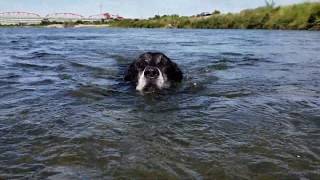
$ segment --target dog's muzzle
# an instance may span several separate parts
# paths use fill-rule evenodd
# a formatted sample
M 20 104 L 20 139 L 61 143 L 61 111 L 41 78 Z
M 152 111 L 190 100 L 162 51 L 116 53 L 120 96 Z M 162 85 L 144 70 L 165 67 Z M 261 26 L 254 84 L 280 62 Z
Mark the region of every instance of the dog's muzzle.
M 144 71 L 144 75 L 145 77 L 150 79 L 154 79 L 158 78 L 160 74 L 158 68 L 150 66 L 147 66 Z
M 152 92 L 159 89 L 166 87 L 165 79 L 162 72 L 161 72 L 159 68 L 152 66 L 147 66 L 143 71 L 138 77 L 138 82 L 136 88 L 137 90 L 142 91 L 147 91 Z

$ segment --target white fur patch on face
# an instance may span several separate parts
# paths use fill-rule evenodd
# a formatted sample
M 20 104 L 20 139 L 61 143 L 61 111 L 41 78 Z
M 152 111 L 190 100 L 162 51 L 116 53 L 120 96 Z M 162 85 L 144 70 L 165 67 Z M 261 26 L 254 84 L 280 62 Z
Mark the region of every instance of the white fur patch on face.
M 153 85 L 156 85 L 158 89 L 168 88 L 170 85 L 168 81 L 167 82 L 167 78 L 166 75 L 161 72 L 160 69 L 157 68 L 158 72 L 159 70 L 159 75 L 157 79 L 155 80 L 155 84 Z M 138 78 L 138 82 L 136 88 L 136 90 L 141 91 L 143 91 L 145 87 L 148 83 L 148 81 L 144 74 L 145 70 L 142 71 L 144 72 L 139 73 Z
M 141 91 L 143 90 L 147 83 L 147 81 L 144 75 L 145 70 L 144 69 L 142 73 L 139 73 L 138 83 L 136 87 L 136 90 Z
M 159 76 L 156 81 L 156 84 L 159 89 L 165 88 L 169 87 L 169 85 L 167 81 L 167 77 L 160 71 L 161 70 L 157 68 L 157 69 L 159 72 Z

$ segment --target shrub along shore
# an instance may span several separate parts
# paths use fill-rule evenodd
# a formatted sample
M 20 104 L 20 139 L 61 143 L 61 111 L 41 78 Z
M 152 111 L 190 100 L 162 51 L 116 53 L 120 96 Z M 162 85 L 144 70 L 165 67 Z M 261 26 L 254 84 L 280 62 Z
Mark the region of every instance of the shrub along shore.
M 305 3 L 283 6 L 274 7 L 273 5 L 268 5 L 264 7 L 260 7 L 255 9 L 250 9 L 244 10 L 239 13 L 234 13 L 222 14 L 218 11 L 214 11 L 210 16 L 202 17 L 193 16 L 189 17 L 185 16 L 171 15 L 157 16 L 147 19 L 128 19 L 110 22 L 111 27 L 147 28 L 191 28 L 214 29 L 278 29 L 301 30 L 320 30 L 320 2 L 314 2 L 312 3 Z

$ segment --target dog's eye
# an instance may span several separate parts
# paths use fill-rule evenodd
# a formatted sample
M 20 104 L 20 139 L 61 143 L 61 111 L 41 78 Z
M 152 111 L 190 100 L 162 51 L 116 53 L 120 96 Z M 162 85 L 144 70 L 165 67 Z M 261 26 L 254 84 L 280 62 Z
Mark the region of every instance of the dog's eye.
M 146 63 L 144 62 L 140 62 L 136 64 L 138 68 L 143 69 L 146 67 Z
M 166 63 L 167 62 L 166 59 L 162 58 L 156 62 L 158 66 L 164 66 Z
M 160 60 L 156 61 L 157 66 L 158 65 L 161 65 L 163 63 L 161 62 L 163 61 Z

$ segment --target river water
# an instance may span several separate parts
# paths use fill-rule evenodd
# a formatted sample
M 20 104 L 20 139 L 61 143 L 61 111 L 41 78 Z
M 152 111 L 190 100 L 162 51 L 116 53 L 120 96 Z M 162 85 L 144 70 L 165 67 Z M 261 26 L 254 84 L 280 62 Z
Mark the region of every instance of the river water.
M 320 33 L 304 31 L 226 30 L 127 29 L 56 29 L 34 28 L 2 28 L 0 32 L 0 178 L 37 179 L 226 179 L 320 179 Z M 184 81 L 179 87 L 162 93 L 142 95 L 121 79 L 128 64 L 144 51 L 161 51 L 178 63 L 184 73 Z

